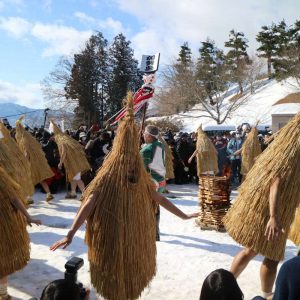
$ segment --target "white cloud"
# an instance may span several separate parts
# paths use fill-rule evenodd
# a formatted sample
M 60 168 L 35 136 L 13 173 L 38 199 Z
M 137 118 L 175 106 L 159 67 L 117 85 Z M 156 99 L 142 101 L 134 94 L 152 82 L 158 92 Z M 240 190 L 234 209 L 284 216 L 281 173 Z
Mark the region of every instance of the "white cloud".
M 224 47 L 224 42 L 228 39 L 229 31 L 233 29 L 244 32 L 249 41 L 250 47 L 250 52 L 254 52 L 257 45 L 255 39 L 257 33 L 263 25 L 270 25 L 273 21 L 278 22 L 284 18 L 288 24 L 292 24 L 299 16 L 300 2 L 297 0 L 278 1 L 268 0 L 263 1 L 259 0 L 246 1 L 230 0 L 225 1 L 215 0 L 187 0 L 183 1 L 163 0 L 150 0 L 146 1 L 134 0 L 115 0 L 119 8 L 137 18 L 142 29 L 134 36 L 129 39 L 133 40 L 137 40 L 151 32 L 152 40 L 160 41 L 158 46 L 170 52 L 176 49 L 169 49 L 169 42 L 176 40 L 177 48 L 173 55 L 177 55 L 179 51 L 179 47 L 184 41 L 188 41 L 192 49 L 194 54 L 197 52 L 201 41 L 205 40 L 208 36 L 215 41 L 220 48 Z M 156 34 L 156 38 L 152 37 Z
M 49 25 L 40 23 L 36 23 L 33 27 L 31 33 L 31 35 L 49 45 L 45 48 L 42 55 L 45 57 L 56 55 L 68 55 L 76 52 L 91 35 L 92 31 L 89 30 L 85 31 L 79 31 L 74 28 L 61 25 Z
M 24 19 L 17 17 L 11 17 L 9 18 L 0 18 L 0 28 L 5 31 L 9 33 L 11 35 L 17 38 L 22 38 L 27 34 L 29 33 L 31 28 L 31 24 L 27 21 Z
M 116 35 L 122 32 L 125 33 L 126 30 L 124 28 L 121 22 L 110 17 L 107 18 L 103 20 L 100 20 L 92 17 L 82 12 L 78 11 L 74 13 L 74 15 L 80 22 L 94 27 L 94 29 L 98 29 L 105 30 L 109 32 L 114 35 Z
M 80 49 L 84 42 L 87 41 L 92 34 L 92 30 L 81 31 L 74 28 L 62 25 L 56 24 L 31 23 L 24 19 L 17 17 L 12 17 L 8 18 L 0 18 L 0 28 L 16 38 L 21 39 L 27 39 L 33 37 L 47 44 L 42 53 L 42 57 L 47 57 L 57 55 L 69 55 Z
M 113 33 L 114 34 L 118 34 L 123 32 L 124 34 L 125 29 L 123 27 L 122 23 L 119 21 L 114 19 L 110 17 L 103 21 L 99 21 L 99 24 L 101 28 L 106 29 L 110 29 Z
M 42 94 L 40 84 L 29 83 L 17 86 L 11 83 L 6 81 L 0 80 L 0 102 L 4 103 L 9 102 L 15 103 L 21 105 L 33 108 L 44 108 Z
M 80 22 L 88 24 L 94 24 L 96 23 L 96 19 L 92 17 L 91 17 L 84 13 L 79 11 L 78 11 L 74 13 L 74 15 Z

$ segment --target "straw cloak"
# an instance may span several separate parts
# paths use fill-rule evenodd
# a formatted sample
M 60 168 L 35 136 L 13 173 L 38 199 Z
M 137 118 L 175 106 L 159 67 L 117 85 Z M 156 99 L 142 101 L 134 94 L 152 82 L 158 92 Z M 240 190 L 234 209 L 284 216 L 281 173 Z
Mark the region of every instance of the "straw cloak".
M 51 169 L 48 163 L 44 153 L 39 142 L 28 132 L 24 128 L 20 122 L 21 121 L 16 121 L 16 140 L 22 152 L 28 160 L 30 164 L 31 171 L 31 175 L 33 186 L 45 180 L 54 176 L 54 174 Z
M 53 121 L 51 121 L 52 125 L 53 125 L 55 141 L 57 144 L 60 155 L 61 157 L 63 152 L 65 152 L 65 158 L 63 163 L 68 181 L 72 181 L 75 176 L 80 172 L 82 173 L 91 169 L 91 167 L 86 157 L 83 146 L 78 142 L 71 137 L 61 131 Z
M 292 222 L 291 228 L 289 234 L 289 239 L 297 245 L 299 245 L 300 243 L 300 209 L 298 206 L 298 210 L 297 208 L 295 216 L 293 223 Z
M 196 153 L 197 161 L 197 172 L 199 178 L 203 173 L 207 172 L 211 172 L 216 173 L 218 172 L 218 156 L 217 151 L 214 145 L 203 130 L 201 126 L 200 126 L 197 131 L 197 140 L 196 147 L 197 155 Z
M 20 186 L 6 173 L 4 169 L 0 167 L 0 235 L 1 239 L 0 248 L 0 279 L 19 270 L 26 266 L 30 258 L 30 243 L 28 234 L 26 230 L 26 220 L 22 213 L 15 209 L 12 205 L 9 199 L 17 198 L 24 202 L 25 202 L 20 191 Z
M 298 114 L 285 126 L 275 138 L 271 145 L 258 157 L 254 165 L 247 175 L 239 190 L 239 194 L 232 207 L 224 218 L 224 224 L 230 236 L 236 241 L 244 246 L 253 250 L 261 254 L 270 259 L 278 261 L 283 259 L 284 255 L 286 241 L 290 227 L 294 219 L 296 209 L 300 201 L 300 164 L 298 163 L 300 160 L 300 114 Z M 276 177 L 281 178 L 278 192 L 277 205 L 277 210 L 278 220 L 285 231 L 274 241 L 268 241 L 264 234 L 270 216 L 269 211 L 269 201 L 270 187 Z
M 174 173 L 173 158 L 172 150 L 171 149 L 167 142 L 160 136 L 159 137 L 159 141 L 163 144 L 165 151 L 166 156 L 165 160 L 166 168 L 166 173 L 165 178 L 168 179 L 174 179 L 175 177 Z
M 21 151 L 16 143 L 3 123 L 0 123 L 0 130 L 4 138 L 0 138 L 0 165 L 7 173 L 11 178 L 21 186 L 21 191 L 23 195 L 22 199 L 24 199 L 28 196 L 32 195 L 34 192 L 34 187 L 31 178 L 30 164 Z
M 121 300 L 138 298 L 143 290 L 149 283 L 155 274 L 156 270 L 155 218 L 153 201 L 150 195 L 155 189 L 153 182 L 144 167 L 139 151 L 138 133 L 134 122 L 132 108 L 124 120 L 120 121 L 117 135 L 114 141 L 112 150 L 103 164 L 97 175 L 87 188 L 83 196 L 83 202 L 93 194 L 96 198 L 96 205 L 94 210 L 87 220 L 86 241 L 88 245 L 88 257 L 90 262 L 91 276 L 91 281 L 98 292 L 107 299 Z
M 258 132 L 256 127 L 253 127 L 247 137 L 244 143 L 243 143 L 241 155 L 242 156 L 241 167 L 241 174 L 245 176 L 250 170 L 254 164 L 255 162 L 256 157 L 261 154 L 261 147 L 258 140 Z

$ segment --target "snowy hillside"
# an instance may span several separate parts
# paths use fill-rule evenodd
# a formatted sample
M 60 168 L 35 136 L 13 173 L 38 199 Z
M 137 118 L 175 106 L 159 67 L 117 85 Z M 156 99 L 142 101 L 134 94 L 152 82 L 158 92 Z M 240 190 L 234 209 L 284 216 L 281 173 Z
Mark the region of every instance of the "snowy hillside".
M 287 113 L 291 111 L 300 111 L 300 104 L 298 103 L 281 104 L 273 106 L 276 102 L 290 94 L 293 93 L 299 92 L 300 87 L 297 88 L 297 84 L 291 81 L 284 83 L 280 83 L 275 80 L 265 80 L 260 87 L 256 89 L 254 94 L 246 93 L 244 98 L 246 98 L 245 103 L 236 110 L 231 118 L 226 120 L 223 125 L 230 125 L 237 126 L 245 122 L 255 125 L 258 120 L 261 127 L 270 126 L 271 128 L 271 115 L 274 113 Z M 200 115 L 209 115 L 206 113 L 200 112 L 197 104 L 191 111 L 178 115 L 171 116 L 171 119 L 182 121 L 183 125 L 182 130 L 189 132 L 196 131 L 200 124 L 203 124 L 203 127 L 210 125 L 216 125 L 217 123 L 212 119 L 205 117 L 197 117 Z M 232 93 L 224 102 L 225 106 L 227 104 L 232 95 Z M 156 120 L 161 118 L 149 118 L 152 120 Z
M 38 109 L 30 108 L 13 103 L 0 103 L 0 119 L 7 118 L 10 124 L 14 127 L 16 120 L 20 118 L 21 114 L 25 116 L 24 125 L 27 125 L 32 128 L 36 126 L 38 127 L 44 124 L 44 115 L 45 117 L 44 109 Z M 59 119 L 65 118 L 67 120 L 73 119 L 73 114 L 69 112 L 54 110 L 48 110 L 48 116 Z

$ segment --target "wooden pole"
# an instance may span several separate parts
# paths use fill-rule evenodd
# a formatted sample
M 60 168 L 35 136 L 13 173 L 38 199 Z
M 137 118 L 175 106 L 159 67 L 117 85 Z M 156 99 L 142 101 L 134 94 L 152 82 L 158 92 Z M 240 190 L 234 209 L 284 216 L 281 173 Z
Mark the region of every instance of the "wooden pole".
M 142 120 L 140 132 L 140 146 L 142 143 L 142 137 L 144 129 L 145 123 L 146 113 L 148 104 L 147 106 L 147 101 L 143 106 Z

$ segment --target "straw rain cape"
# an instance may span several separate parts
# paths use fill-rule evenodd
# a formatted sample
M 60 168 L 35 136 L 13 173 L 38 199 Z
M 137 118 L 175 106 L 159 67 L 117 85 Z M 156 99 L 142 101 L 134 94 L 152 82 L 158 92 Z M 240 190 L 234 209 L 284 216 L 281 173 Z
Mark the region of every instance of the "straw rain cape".
M 300 160 L 300 114 L 298 114 L 285 126 L 284 126 L 269 147 L 259 156 L 240 187 L 238 196 L 232 207 L 224 218 L 224 224 L 230 236 L 236 241 L 242 245 L 251 249 L 261 254 L 270 259 L 278 261 L 283 259 L 286 241 L 289 229 L 294 219 L 296 209 L 300 201 L 300 164 L 298 163 Z M 269 201 L 270 187 L 276 177 L 280 177 L 281 181 L 279 186 L 277 204 L 277 211 L 278 221 L 286 232 L 281 234 L 277 240 L 273 241 L 268 241 L 264 234 L 269 218 Z
M 254 126 L 251 130 L 242 146 L 242 150 L 241 154 L 242 158 L 241 163 L 241 173 L 242 175 L 246 175 L 250 170 L 254 164 L 255 162 L 256 157 L 261 154 L 261 147 L 258 140 L 258 132 L 256 127 Z
M 0 163 L 12 178 L 21 186 L 22 190 L 26 196 L 32 196 L 34 193 L 34 186 L 32 182 L 30 166 L 29 162 L 23 154 L 18 146 L 16 142 L 11 136 L 8 130 L 3 123 L 0 122 L 0 130 L 4 137 L 3 139 L 0 139 L 0 144 L 4 145 L 5 151 L 1 145 L 0 146 Z M 8 169 L 7 169 L 9 161 L 10 161 L 13 167 Z
M 300 243 L 300 209 L 299 207 L 296 211 L 295 217 L 290 229 L 289 236 L 288 238 L 294 243 L 297 245 L 299 245 Z
M 19 270 L 26 266 L 30 258 L 30 243 L 28 234 L 26 230 L 26 220 L 22 213 L 16 210 L 12 205 L 9 199 L 17 198 L 24 202 L 25 202 L 20 192 L 20 188 L 5 171 L 4 169 L 0 167 L 0 234 L 1 238 L 0 249 L 0 279 Z
M 168 144 L 164 139 L 163 137 L 159 136 L 159 141 L 163 144 L 165 151 L 166 156 L 165 160 L 166 168 L 166 173 L 165 178 L 168 179 L 173 179 L 175 178 L 174 171 L 173 160 L 173 156 L 172 151 Z
M 64 147 L 65 155 L 65 159 L 63 163 L 66 173 L 68 181 L 72 181 L 75 176 L 80 172 L 82 173 L 91 169 L 89 162 L 88 162 L 82 145 L 71 137 L 61 131 L 55 123 L 51 120 L 52 125 L 53 125 L 55 141 L 57 144 L 60 155 L 62 155 L 63 149 Z
M 91 272 L 91 281 L 96 289 L 104 298 L 116 300 L 135 299 L 139 297 L 144 289 L 155 275 L 156 269 L 155 218 L 153 201 L 150 193 L 155 190 L 153 183 L 144 167 L 139 151 L 139 140 L 137 128 L 134 123 L 132 105 L 130 101 L 126 117 L 120 121 L 117 135 L 114 141 L 112 150 L 103 164 L 97 175 L 87 188 L 83 195 L 83 203 L 93 194 L 96 198 L 96 205 L 94 210 L 87 220 L 86 241 L 88 245 L 88 256 Z M 127 98 L 132 99 L 131 93 Z
M 20 149 L 25 156 L 28 160 L 30 164 L 31 169 L 31 173 L 32 183 L 35 185 L 47 179 L 52 177 L 54 174 L 48 164 L 47 160 L 39 142 L 28 132 L 24 128 L 19 119 L 16 123 L 16 139 Z
M 197 156 L 196 154 L 197 160 L 197 173 L 199 177 L 202 173 L 210 171 L 217 173 L 218 171 L 218 158 L 217 151 L 214 145 L 203 130 L 202 131 L 202 126 L 200 125 L 197 131 L 197 140 L 196 144 Z

